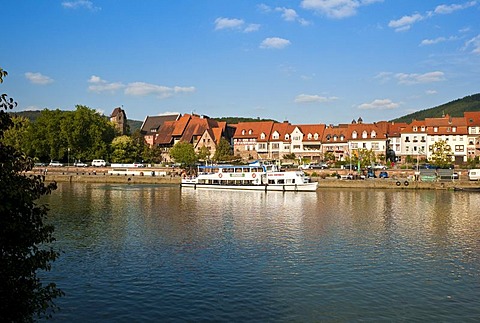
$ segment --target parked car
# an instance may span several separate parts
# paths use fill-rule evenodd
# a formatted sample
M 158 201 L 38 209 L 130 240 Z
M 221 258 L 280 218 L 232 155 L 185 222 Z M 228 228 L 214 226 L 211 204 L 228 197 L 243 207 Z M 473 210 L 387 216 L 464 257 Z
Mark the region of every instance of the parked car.
M 63 164 L 58 161 L 51 161 L 49 164 L 50 167 L 63 167 Z
M 468 172 L 468 177 L 470 181 L 479 181 L 480 179 L 480 169 L 470 169 Z
M 353 170 L 358 170 L 358 166 L 356 165 L 344 164 L 346 165 L 342 165 L 342 169 Z
M 48 165 L 46 163 L 38 162 L 36 163 L 34 163 L 34 167 L 44 167 Z
M 384 171 L 382 171 L 381 173 L 380 171 L 379 178 L 389 178 L 388 172 Z
M 310 164 L 310 169 L 327 169 L 328 167 L 329 166 L 325 163 L 320 163 L 318 164 Z
M 371 169 L 370 169 L 367 171 L 366 178 L 375 178 L 378 176 L 376 176 L 374 171 Z
M 85 163 L 80 161 L 76 161 L 74 164 L 75 167 L 86 167 L 89 166 Z
M 387 168 L 387 166 L 380 164 L 374 164 L 373 167 L 373 169 L 378 170 L 386 170 Z
M 100 159 L 96 159 L 92 161 L 91 165 L 94 167 L 105 167 L 106 165 L 106 164 L 105 160 Z

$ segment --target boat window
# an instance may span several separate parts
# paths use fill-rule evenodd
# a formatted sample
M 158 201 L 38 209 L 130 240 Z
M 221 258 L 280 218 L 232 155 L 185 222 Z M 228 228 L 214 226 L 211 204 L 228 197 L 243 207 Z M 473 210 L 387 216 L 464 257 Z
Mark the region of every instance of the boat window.
M 285 184 L 285 180 L 283 179 L 279 179 L 277 183 L 280 184 Z

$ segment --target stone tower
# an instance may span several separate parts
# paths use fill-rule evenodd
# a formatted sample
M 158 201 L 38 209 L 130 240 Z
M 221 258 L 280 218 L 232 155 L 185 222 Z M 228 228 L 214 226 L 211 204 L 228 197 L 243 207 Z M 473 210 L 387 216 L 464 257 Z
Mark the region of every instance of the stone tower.
M 121 135 L 125 135 L 127 132 L 127 119 L 125 111 L 120 107 L 116 107 L 113 111 L 110 117 L 110 121 L 113 122 L 116 128 Z

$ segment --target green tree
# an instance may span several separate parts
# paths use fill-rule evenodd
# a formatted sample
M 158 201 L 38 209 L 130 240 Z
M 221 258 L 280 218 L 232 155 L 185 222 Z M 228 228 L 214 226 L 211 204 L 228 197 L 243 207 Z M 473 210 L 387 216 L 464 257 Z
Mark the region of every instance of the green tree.
M 15 116 L 11 116 L 12 125 L 9 129 L 5 131 L 4 136 L 2 140 L 4 144 L 14 147 L 17 150 L 28 154 L 29 147 L 28 142 L 29 144 L 28 133 L 29 133 L 30 121 L 26 118 L 13 115 Z
M 36 274 L 40 271 L 49 271 L 52 263 L 60 255 L 53 248 L 51 244 L 54 240 L 53 234 L 54 230 L 53 226 L 43 224 L 48 210 L 46 206 L 37 204 L 38 197 L 49 193 L 57 187 L 55 183 L 46 185 L 41 176 L 28 175 L 25 173 L 33 168 L 33 161 L 20 151 L 0 140 L 0 278 L 0 316 L 3 322 L 29 322 L 37 318 L 48 317 L 56 308 L 53 300 L 63 294 L 54 283 L 44 284 Z M 0 139 L 4 138 L 4 133 L 14 125 L 7 111 L 17 105 L 3 93 L 0 99 Z M 0 80 L 8 74 L 0 68 Z
M 228 160 L 230 159 L 232 155 L 232 151 L 231 147 L 229 143 L 226 139 L 222 137 L 217 145 L 215 153 L 213 157 L 213 160 L 218 161 L 223 161 Z
M 439 140 L 432 145 L 432 154 L 430 158 L 432 164 L 438 167 L 442 168 L 447 166 L 451 164 L 452 162 L 452 150 L 450 146 L 445 140 Z
M 211 152 L 210 151 L 207 146 L 202 146 L 199 150 L 197 154 L 198 161 L 199 160 L 206 161 L 210 159 Z
M 326 152 L 324 155 L 324 161 L 326 162 L 330 162 L 334 163 L 336 158 L 335 159 L 335 154 L 332 152 Z
M 190 166 L 194 165 L 197 160 L 197 156 L 193 147 L 193 145 L 187 142 L 177 142 L 170 150 L 170 155 L 174 160 L 177 163 L 179 163 L 183 166 Z
M 375 162 L 376 160 L 376 156 L 372 149 L 369 150 L 365 148 L 361 148 L 359 149 L 358 150 L 358 158 L 360 161 L 360 165 L 361 167 L 365 167 L 369 166 Z
M 136 161 L 138 153 L 137 145 L 132 138 L 126 135 L 125 135 L 114 138 L 111 145 L 112 152 L 111 157 L 111 161 L 115 163 L 132 163 Z

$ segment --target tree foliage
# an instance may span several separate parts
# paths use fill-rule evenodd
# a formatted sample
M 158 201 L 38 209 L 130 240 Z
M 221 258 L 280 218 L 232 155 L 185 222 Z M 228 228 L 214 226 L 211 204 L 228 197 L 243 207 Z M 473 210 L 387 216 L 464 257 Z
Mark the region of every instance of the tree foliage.
M 451 148 L 445 140 L 440 140 L 436 142 L 435 142 L 432 147 L 432 153 L 430 157 L 430 162 L 431 160 L 432 164 L 438 167 L 443 168 L 449 166 L 452 162 L 452 157 L 453 153 Z
M 217 145 L 215 153 L 213 157 L 213 160 L 218 161 L 225 161 L 230 159 L 232 155 L 232 151 L 231 147 L 229 143 L 226 139 L 222 137 Z
M 125 135 L 114 138 L 111 145 L 112 152 L 111 157 L 111 161 L 114 163 L 132 163 L 137 161 L 138 151 L 138 146 L 131 137 L 127 136 L 128 135 Z
M 193 145 L 187 142 L 177 142 L 170 150 L 170 155 L 174 160 L 176 163 L 180 163 L 184 166 L 192 166 L 197 160 L 197 156 L 194 149 Z
M 0 288 L 0 317 L 3 322 L 26 322 L 49 315 L 56 308 L 53 300 L 63 294 L 54 283 L 44 284 L 37 275 L 39 270 L 49 271 L 52 263 L 59 255 L 50 244 L 55 240 L 53 235 L 54 227 L 44 224 L 48 209 L 43 205 L 38 205 L 36 201 L 41 196 L 49 193 L 57 187 L 55 183 L 46 185 L 41 176 L 31 176 L 26 174 L 33 166 L 33 161 L 16 148 L 0 140 Z M 14 124 L 6 110 L 16 105 L 6 95 L 2 95 L 0 102 L 0 139 L 3 139 L 4 135 Z M 0 69 L 0 78 L 6 77 L 7 73 Z

